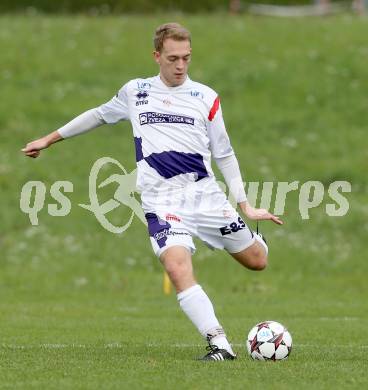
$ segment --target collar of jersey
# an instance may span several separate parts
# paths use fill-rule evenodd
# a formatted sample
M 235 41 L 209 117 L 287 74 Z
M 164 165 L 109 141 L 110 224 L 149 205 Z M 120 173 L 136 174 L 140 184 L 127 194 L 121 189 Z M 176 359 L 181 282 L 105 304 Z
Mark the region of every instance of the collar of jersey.
M 174 87 L 170 87 L 165 84 L 161 79 L 160 74 L 158 74 L 157 77 L 156 77 L 159 84 L 163 89 L 168 89 L 166 90 L 173 91 L 178 90 L 186 85 L 190 80 L 188 74 L 184 82 L 180 85 Z

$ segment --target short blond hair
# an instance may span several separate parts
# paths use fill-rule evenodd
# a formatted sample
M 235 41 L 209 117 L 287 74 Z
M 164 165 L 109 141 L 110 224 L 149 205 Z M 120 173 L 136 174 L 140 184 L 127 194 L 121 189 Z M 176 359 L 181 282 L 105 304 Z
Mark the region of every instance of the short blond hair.
M 161 25 L 156 29 L 154 39 L 153 41 L 155 50 L 158 52 L 161 52 L 163 47 L 164 41 L 169 38 L 178 41 L 189 41 L 191 44 L 191 35 L 189 31 L 178 23 L 166 23 Z

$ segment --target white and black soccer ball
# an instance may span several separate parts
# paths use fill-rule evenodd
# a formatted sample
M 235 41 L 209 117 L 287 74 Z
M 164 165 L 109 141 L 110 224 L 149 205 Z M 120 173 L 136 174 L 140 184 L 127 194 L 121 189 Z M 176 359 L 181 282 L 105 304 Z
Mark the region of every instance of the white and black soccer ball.
M 288 357 L 292 348 L 292 337 L 288 330 L 280 323 L 273 321 L 264 321 L 254 326 L 249 333 L 246 342 L 247 349 L 250 356 L 255 360 L 282 360 Z

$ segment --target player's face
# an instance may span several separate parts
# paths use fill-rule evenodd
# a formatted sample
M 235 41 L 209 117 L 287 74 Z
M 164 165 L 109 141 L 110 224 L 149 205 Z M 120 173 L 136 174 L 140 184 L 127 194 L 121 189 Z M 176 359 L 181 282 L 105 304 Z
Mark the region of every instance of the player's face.
M 191 58 L 191 49 L 189 41 L 176 41 L 172 39 L 166 39 L 163 44 L 162 52 L 154 52 L 155 61 L 160 65 L 160 75 L 163 82 L 168 86 L 172 87 L 181 85 L 185 80 L 187 76 L 188 68 Z

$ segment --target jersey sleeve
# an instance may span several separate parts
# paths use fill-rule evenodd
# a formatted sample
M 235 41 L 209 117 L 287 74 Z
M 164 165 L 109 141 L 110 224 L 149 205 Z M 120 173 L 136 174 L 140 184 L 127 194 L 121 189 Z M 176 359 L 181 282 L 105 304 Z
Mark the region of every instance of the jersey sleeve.
M 229 137 L 227 133 L 222 114 L 221 106 L 219 97 L 217 96 L 209 112 L 208 119 L 208 134 L 210 142 L 210 149 L 214 158 L 221 158 L 233 155 L 234 153 L 233 149 L 231 145 Z
M 128 120 L 129 118 L 128 90 L 128 84 L 125 84 L 113 98 L 109 101 L 103 104 L 97 108 L 98 112 L 105 122 L 109 124 L 113 124 L 123 120 Z

